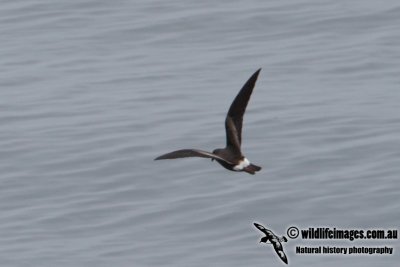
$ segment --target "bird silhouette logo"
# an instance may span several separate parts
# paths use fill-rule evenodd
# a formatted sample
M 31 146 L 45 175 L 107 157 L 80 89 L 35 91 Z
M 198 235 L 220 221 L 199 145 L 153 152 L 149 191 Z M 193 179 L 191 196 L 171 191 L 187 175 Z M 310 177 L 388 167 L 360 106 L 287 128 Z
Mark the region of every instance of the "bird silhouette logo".
M 251 163 L 242 153 L 241 149 L 243 117 L 252 92 L 261 69 L 259 69 L 248 79 L 233 101 L 229 109 L 225 119 L 226 139 L 226 147 L 224 148 L 215 149 L 212 153 L 203 150 L 195 149 L 183 149 L 175 151 L 160 156 L 154 159 L 156 160 L 173 159 L 191 157 L 212 158 L 210 159 L 215 160 L 226 169 L 239 172 L 243 171 L 253 175 L 257 172 L 261 170 L 261 167 Z
M 279 237 L 272 232 L 272 231 L 257 223 L 254 223 L 255 227 L 265 234 L 265 236 L 261 238 L 260 243 L 263 243 L 270 244 L 274 247 L 275 251 L 279 257 L 284 263 L 288 264 L 288 260 L 286 255 L 283 250 L 283 247 L 281 242 L 287 242 L 287 238 L 285 236 Z

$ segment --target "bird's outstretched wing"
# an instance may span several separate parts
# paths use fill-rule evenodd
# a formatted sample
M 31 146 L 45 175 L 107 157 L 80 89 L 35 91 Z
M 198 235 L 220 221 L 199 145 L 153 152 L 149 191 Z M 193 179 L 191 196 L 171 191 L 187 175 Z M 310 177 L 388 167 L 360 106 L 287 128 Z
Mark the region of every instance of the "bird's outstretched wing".
M 257 223 L 254 223 L 255 227 L 264 233 L 267 234 L 267 231 L 270 231 L 267 229 L 263 226 Z
M 233 164 L 225 159 L 214 154 L 206 151 L 195 149 L 181 149 L 183 150 L 179 150 L 168 153 L 155 158 L 155 160 L 170 159 L 182 158 L 191 157 L 195 157 L 210 158 L 227 162 L 229 164 Z
M 242 138 L 242 132 L 243 116 L 254 87 L 260 71 L 262 69 L 258 69 L 247 81 L 242 88 L 232 103 L 229 109 L 225 122 L 227 145 L 240 151 L 240 147 Z
M 283 250 L 283 248 L 280 242 L 278 241 L 276 242 L 274 242 L 273 245 L 276 252 L 280 259 L 287 264 L 288 264 L 288 260 L 286 255 Z
M 271 239 L 269 238 L 274 238 L 275 236 L 275 234 L 269 229 L 268 229 L 261 225 L 257 223 L 254 223 L 254 224 L 256 227 L 258 229 L 264 233 L 267 237 L 267 238 Z

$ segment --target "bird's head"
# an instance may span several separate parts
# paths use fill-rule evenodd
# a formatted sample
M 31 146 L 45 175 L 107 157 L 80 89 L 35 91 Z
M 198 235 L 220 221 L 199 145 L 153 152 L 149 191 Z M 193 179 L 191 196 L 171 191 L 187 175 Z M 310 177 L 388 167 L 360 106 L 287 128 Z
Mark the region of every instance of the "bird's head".
M 260 241 L 260 243 L 267 243 L 268 239 L 266 236 L 264 237 L 262 237 Z

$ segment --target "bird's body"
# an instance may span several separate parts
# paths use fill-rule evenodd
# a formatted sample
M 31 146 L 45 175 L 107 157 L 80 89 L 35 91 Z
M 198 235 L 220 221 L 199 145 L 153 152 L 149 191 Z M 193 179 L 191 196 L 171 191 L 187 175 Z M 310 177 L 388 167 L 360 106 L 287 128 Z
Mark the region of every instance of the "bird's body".
M 271 230 L 267 229 L 263 226 L 257 223 L 254 223 L 257 229 L 258 229 L 265 234 L 265 236 L 261 238 L 260 243 L 266 243 L 271 242 L 269 243 L 273 245 L 275 251 L 281 260 L 287 264 L 288 264 L 288 261 L 286 255 L 283 250 L 283 246 L 282 246 L 281 242 L 287 242 L 287 240 L 284 236 L 280 238 L 274 234 Z
M 226 138 L 226 147 L 224 148 L 215 149 L 212 153 L 206 151 L 195 149 L 184 149 L 171 152 L 158 157 L 154 160 L 168 159 L 172 159 L 188 157 L 197 157 L 210 158 L 216 161 L 225 168 L 232 171 L 244 171 L 253 175 L 262 168 L 250 163 L 248 159 L 244 157 L 241 151 L 242 131 L 243 117 L 249 100 L 259 73 L 261 69 L 259 69 L 253 74 L 238 93 L 231 105 L 225 120 Z

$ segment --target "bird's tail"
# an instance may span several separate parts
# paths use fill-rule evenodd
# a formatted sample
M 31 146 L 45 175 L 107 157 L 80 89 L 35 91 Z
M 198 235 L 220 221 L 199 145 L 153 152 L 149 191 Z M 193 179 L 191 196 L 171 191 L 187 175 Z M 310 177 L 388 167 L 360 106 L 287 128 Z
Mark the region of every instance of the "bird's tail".
M 243 171 L 244 171 L 248 173 L 253 175 L 257 172 L 261 170 L 261 167 L 258 166 L 253 164 L 250 164 L 250 165 L 244 168 Z

